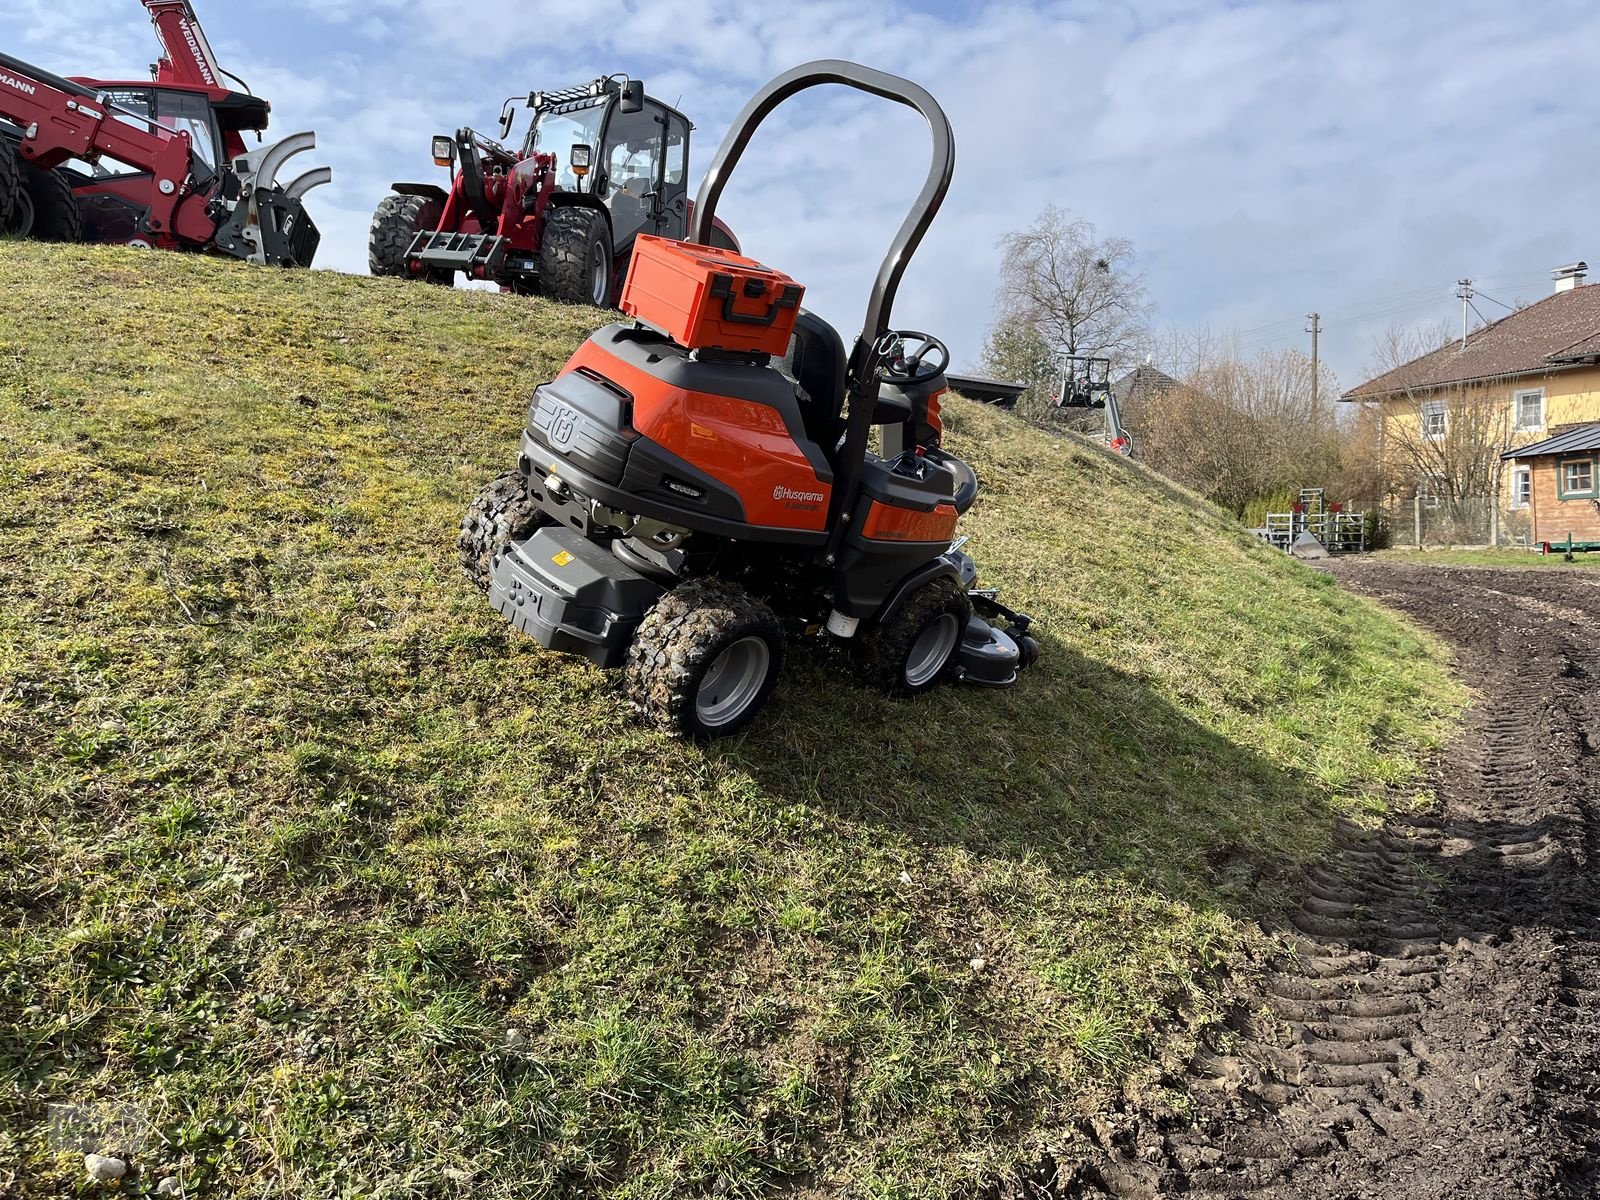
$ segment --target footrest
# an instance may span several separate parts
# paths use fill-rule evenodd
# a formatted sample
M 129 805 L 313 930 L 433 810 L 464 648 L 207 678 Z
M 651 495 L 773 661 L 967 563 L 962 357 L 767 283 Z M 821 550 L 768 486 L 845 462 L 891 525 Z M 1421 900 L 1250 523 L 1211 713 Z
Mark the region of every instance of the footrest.
M 434 232 L 418 234 L 408 250 L 407 257 L 409 263 L 418 264 L 427 269 L 465 272 L 471 277 L 491 276 L 498 272 L 507 251 L 507 239 L 496 235 Z

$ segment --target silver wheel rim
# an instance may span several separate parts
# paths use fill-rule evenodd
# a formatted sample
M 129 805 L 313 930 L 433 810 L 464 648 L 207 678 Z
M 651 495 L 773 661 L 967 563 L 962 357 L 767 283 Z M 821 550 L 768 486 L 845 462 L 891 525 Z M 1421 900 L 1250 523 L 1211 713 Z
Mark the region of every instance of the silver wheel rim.
M 591 291 L 594 304 L 598 307 L 604 306 L 609 288 L 608 271 L 602 244 L 596 243 L 591 250 Z
M 748 711 L 761 692 L 767 678 L 771 661 L 771 649 L 763 638 L 751 635 L 729 645 L 714 661 L 702 679 L 695 697 L 696 714 L 703 727 L 714 728 L 727 725 Z
M 908 659 L 905 673 L 906 683 L 913 688 L 922 686 L 936 678 L 948 662 L 960 636 L 960 623 L 954 614 L 944 613 L 927 626 L 918 637 L 913 645 Z

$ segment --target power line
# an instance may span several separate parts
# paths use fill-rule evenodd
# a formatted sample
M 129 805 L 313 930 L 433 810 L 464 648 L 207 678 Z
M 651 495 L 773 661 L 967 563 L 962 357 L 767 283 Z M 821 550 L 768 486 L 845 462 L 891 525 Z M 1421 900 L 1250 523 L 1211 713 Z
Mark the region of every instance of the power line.
M 1370 307 L 1326 314 L 1323 322 L 1339 324 L 1402 314 L 1424 308 L 1448 298 L 1437 284 L 1369 299 Z M 1291 340 L 1301 332 L 1300 318 L 1284 318 L 1232 331 L 1235 336 L 1246 340 L 1243 349 Z M 1517 287 L 1543 280 L 1543 272 L 1501 276 L 1485 281 L 1493 284 Z M 1515 311 L 1500 301 L 1494 302 Z M 1475 288 L 1476 295 L 1485 294 Z

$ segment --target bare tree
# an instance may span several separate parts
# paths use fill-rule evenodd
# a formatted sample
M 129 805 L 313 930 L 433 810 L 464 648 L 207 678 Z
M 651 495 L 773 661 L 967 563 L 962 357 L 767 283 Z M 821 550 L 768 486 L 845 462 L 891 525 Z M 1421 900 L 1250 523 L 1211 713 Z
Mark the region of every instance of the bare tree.
M 1114 368 L 1125 368 L 1142 356 L 1149 339 L 1149 317 L 1154 308 L 1147 300 L 1142 274 L 1136 270 L 1134 246 L 1125 238 L 1099 238 L 1094 226 L 1051 205 L 1044 209 L 1029 228 L 1007 234 L 998 244 L 1004 252 L 997 303 L 997 321 L 990 343 L 1001 330 L 1029 327 L 1059 353 L 1111 358 Z
M 1425 382 L 1433 373 L 1418 361 L 1437 354 L 1449 354 L 1457 336 L 1445 322 L 1414 329 L 1393 326 L 1376 340 L 1372 362 L 1374 378 L 1388 373 L 1390 390 L 1381 401 L 1381 452 L 1389 496 L 1398 499 L 1420 498 L 1432 513 L 1426 524 L 1433 539 L 1453 543 L 1477 543 L 1492 536 L 1496 499 L 1501 493 L 1504 466 L 1500 456 L 1514 443 L 1513 419 L 1504 388 L 1469 383 L 1432 387 Z
M 1426 376 L 1411 366 L 1431 353 L 1447 352 L 1456 335 L 1442 322 L 1416 329 L 1391 327 L 1377 339 L 1372 359 L 1373 377 L 1392 372 L 1395 391 L 1383 401 L 1387 419 L 1383 423 L 1383 459 L 1402 474 L 1390 484 L 1398 490 L 1413 495 L 1419 486 L 1442 501 L 1479 500 L 1498 495 L 1501 482 L 1501 454 L 1511 447 L 1514 430 L 1504 390 L 1471 384 L 1432 387 L 1416 382 Z
M 1256 497 L 1283 490 L 1333 484 L 1341 473 L 1344 427 L 1327 405 L 1314 405 L 1310 359 L 1299 350 L 1263 351 L 1247 360 L 1230 341 L 1203 329 L 1169 332 L 1163 339 L 1163 359 L 1176 385 L 1136 388 L 1124 404 L 1124 415 L 1148 464 L 1236 511 Z M 1336 382 L 1324 363 L 1319 371 L 1321 395 L 1337 394 Z

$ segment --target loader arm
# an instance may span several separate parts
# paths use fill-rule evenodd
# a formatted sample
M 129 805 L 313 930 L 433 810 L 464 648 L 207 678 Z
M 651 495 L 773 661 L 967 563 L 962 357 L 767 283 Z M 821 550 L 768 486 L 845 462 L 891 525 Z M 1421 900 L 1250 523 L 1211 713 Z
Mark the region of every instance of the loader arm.
M 23 130 L 18 149 L 24 160 L 47 171 L 76 158 L 93 161 L 105 156 L 152 176 L 151 194 L 142 230 L 153 244 L 171 249 L 183 244 L 204 245 L 211 243 L 217 225 L 206 212 L 210 197 L 196 189 L 195 179 L 208 173 L 197 168 L 188 135 L 146 123 L 135 124 L 111 116 L 112 110 L 95 91 L 0 52 L 0 117 Z
M 163 48 L 164 56 L 157 65 L 156 82 L 215 88 L 222 87 L 222 72 L 189 0 L 141 0 L 149 14 Z

